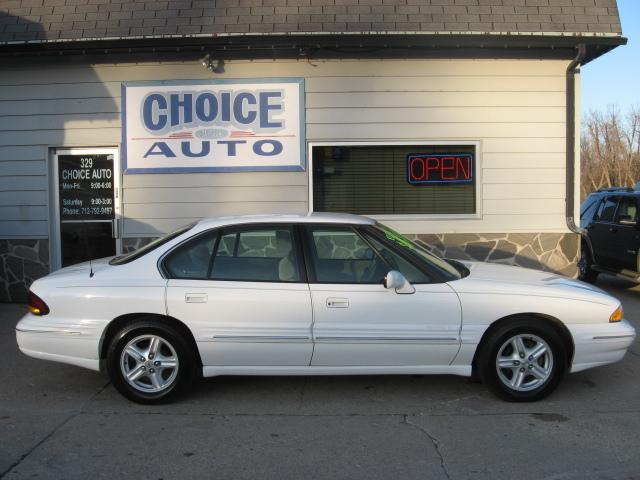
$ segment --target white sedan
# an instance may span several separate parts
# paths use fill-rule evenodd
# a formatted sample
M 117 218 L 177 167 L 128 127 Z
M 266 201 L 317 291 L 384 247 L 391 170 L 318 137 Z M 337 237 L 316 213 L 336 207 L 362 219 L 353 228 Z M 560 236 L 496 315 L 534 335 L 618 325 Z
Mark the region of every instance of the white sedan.
M 352 215 L 314 214 L 215 218 L 206 219 L 173 232 L 128 255 L 66 267 L 32 283 L 29 310 L 16 327 L 18 345 L 26 355 L 108 372 L 115 387 L 126 397 L 140 403 L 167 402 L 186 390 L 198 376 L 255 375 L 447 374 L 479 377 L 498 395 L 513 402 L 539 400 L 553 391 L 565 374 L 620 361 L 635 338 L 635 329 L 624 319 L 620 302 L 594 286 L 545 272 L 492 264 L 443 260 L 390 229 L 370 219 Z

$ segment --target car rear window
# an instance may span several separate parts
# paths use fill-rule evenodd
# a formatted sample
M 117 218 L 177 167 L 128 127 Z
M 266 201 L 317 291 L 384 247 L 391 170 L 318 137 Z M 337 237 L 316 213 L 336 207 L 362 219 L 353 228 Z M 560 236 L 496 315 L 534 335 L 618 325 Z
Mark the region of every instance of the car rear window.
M 154 240 L 148 244 L 130 253 L 118 256 L 109 261 L 109 265 L 122 265 L 133 261 L 145 255 L 189 230 L 196 224 L 192 223 L 183 227 L 182 227 L 175 231 Z

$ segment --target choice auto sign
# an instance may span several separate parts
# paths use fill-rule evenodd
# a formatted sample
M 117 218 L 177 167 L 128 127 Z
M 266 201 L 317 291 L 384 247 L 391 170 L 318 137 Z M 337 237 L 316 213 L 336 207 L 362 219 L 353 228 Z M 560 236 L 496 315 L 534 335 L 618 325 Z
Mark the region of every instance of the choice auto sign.
M 303 79 L 250 79 L 242 80 L 122 83 L 123 161 L 126 173 L 166 173 L 304 170 L 304 130 Z

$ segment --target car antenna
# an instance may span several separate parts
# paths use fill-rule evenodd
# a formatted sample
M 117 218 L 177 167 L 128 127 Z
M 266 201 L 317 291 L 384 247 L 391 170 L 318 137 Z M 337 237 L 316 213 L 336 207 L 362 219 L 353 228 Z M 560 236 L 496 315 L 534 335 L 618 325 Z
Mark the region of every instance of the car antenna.
M 94 275 L 94 273 L 92 265 L 92 253 L 91 242 L 89 242 L 89 238 L 88 231 L 85 230 L 85 239 L 87 243 L 87 247 L 89 255 L 89 259 L 90 271 L 89 278 L 92 278 Z M 87 226 L 86 225 L 86 221 L 83 221 L 83 225 Z

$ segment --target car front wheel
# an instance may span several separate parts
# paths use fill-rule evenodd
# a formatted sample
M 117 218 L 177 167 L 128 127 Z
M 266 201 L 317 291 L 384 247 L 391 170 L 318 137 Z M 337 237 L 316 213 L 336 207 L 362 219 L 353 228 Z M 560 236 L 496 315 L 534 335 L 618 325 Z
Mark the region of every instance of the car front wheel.
M 126 326 L 115 336 L 110 345 L 107 356 L 107 369 L 112 382 L 116 389 L 127 398 L 138 403 L 148 404 L 165 403 L 171 401 L 190 387 L 196 375 L 196 363 L 188 343 L 178 331 L 166 324 L 150 321 L 138 321 Z
M 585 282 L 591 283 L 595 283 L 598 276 L 598 272 L 592 269 L 593 262 L 592 262 L 590 253 L 587 246 L 583 244 L 581 248 L 581 253 L 580 258 L 577 264 L 578 270 L 578 279 Z
M 479 367 L 482 380 L 492 391 L 505 400 L 518 402 L 539 400 L 547 396 L 557 387 L 566 370 L 566 354 L 562 340 L 554 328 L 544 324 L 535 325 L 533 320 L 521 320 L 509 325 L 505 325 L 497 330 L 488 338 L 479 358 Z

